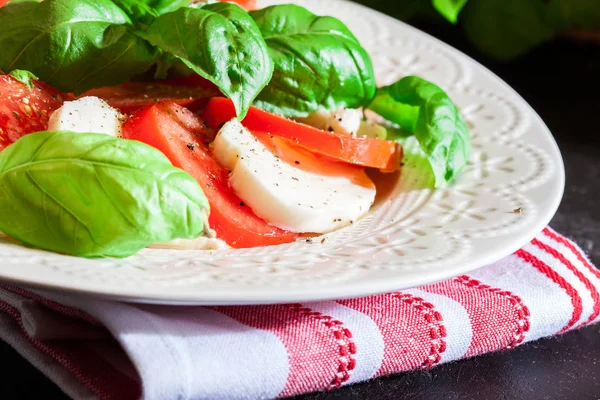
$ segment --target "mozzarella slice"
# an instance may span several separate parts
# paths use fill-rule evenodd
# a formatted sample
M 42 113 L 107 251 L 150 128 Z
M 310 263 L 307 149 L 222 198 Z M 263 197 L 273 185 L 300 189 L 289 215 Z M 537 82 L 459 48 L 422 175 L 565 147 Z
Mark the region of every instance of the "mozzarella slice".
M 356 109 L 342 108 L 333 112 L 323 111 L 317 111 L 304 118 L 297 118 L 298 121 L 317 128 L 320 129 L 342 134 L 346 134 L 356 136 L 360 129 L 363 116 L 362 110 Z
M 60 130 L 84 133 L 97 133 L 106 134 L 117 137 L 122 137 L 122 116 L 118 111 L 111 107 L 104 101 L 96 97 L 90 96 L 73 101 L 65 102 L 60 108 L 53 112 L 49 120 L 48 126 L 48 130 Z
M 319 173 L 297 167 L 281 160 L 235 119 L 223 125 L 213 144 L 213 152 L 218 161 L 231 171 L 229 183 L 240 198 L 259 216 L 274 226 L 294 232 L 327 233 L 351 224 L 366 214 L 374 202 L 376 192 L 374 184 L 366 175 L 363 170 L 337 163 L 329 163 L 334 166 L 313 164 L 313 168 L 323 168 Z M 303 158 L 300 150 L 294 157 L 299 165 L 315 156 Z

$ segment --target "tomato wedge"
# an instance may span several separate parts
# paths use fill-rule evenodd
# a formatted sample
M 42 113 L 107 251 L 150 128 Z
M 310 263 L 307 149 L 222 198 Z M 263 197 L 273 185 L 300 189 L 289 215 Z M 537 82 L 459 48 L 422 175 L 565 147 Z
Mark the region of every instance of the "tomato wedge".
M 52 112 L 61 106 L 65 100 L 70 100 L 71 96 L 63 93 L 41 82 L 35 82 L 32 89 L 9 75 L 0 75 L 0 150 L 27 134 L 47 129 L 48 120 Z
M 202 121 L 190 111 L 172 102 L 161 102 L 137 112 L 124 126 L 123 131 L 126 138 L 142 141 L 162 151 L 174 165 L 185 170 L 199 182 L 204 191 L 211 206 L 209 221 L 212 227 L 217 233 L 217 237 L 223 240 L 229 245 L 236 248 L 245 248 L 286 243 L 294 241 L 297 235 L 269 225 L 253 213 L 232 190 L 228 183 L 229 171 L 220 166 L 212 156 L 204 142 L 206 128 Z
M 95 96 L 103 99 L 111 106 L 118 109 L 124 113 L 131 113 L 160 101 L 169 101 L 181 105 L 186 105 L 194 103 L 199 99 L 207 99 L 213 96 L 218 95 L 219 91 L 214 88 L 207 85 L 203 86 L 198 85 L 190 86 L 182 84 L 175 84 L 156 82 L 128 82 L 120 85 L 93 89 L 81 95 L 81 97 L 88 96 Z
M 394 171 L 399 168 L 402 155 L 402 148 L 397 142 L 345 135 L 321 130 L 254 107 L 251 107 L 242 123 L 253 132 L 265 132 L 288 140 L 292 143 L 318 154 L 351 164 L 360 166 L 380 169 L 384 171 Z M 204 115 L 205 121 L 213 128 L 217 128 L 237 115 L 234 106 L 230 99 L 219 97 L 209 100 Z

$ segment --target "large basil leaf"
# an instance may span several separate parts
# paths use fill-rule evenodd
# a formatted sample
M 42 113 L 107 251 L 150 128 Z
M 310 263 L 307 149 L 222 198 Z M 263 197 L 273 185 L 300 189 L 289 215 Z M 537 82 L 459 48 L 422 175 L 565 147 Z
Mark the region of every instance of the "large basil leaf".
M 14 4 L 0 9 L 0 69 L 7 71 L 18 69 L 31 71 L 43 81 L 61 90 L 78 94 L 95 87 L 119 84 L 145 71 L 152 66 L 156 57 L 156 50 L 148 43 L 137 36 L 129 32 L 131 21 L 125 12 L 109 0 L 46 0 L 41 3 L 29 2 Z
M 399 125 L 404 129 L 415 135 L 421 148 L 428 158 L 435 176 L 436 186 L 440 186 L 454 179 L 462 170 L 467 163 L 471 148 L 471 140 L 467 126 L 457 107 L 446 93 L 440 88 L 434 84 L 416 76 L 408 76 L 387 87 L 380 89 L 375 99 L 369 108 L 390 121 Z
M 203 222 L 209 205 L 197 182 L 184 171 L 172 166 L 168 159 L 157 150 L 140 142 L 114 138 L 108 135 L 65 132 L 41 132 L 25 136 L 0 153 L 0 231 L 30 246 L 67 254 L 89 257 L 109 256 L 124 257 L 133 254 L 151 243 L 166 242 L 176 238 L 194 238 L 203 234 Z
M 237 5 L 226 3 L 215 3 L 196 8 L 180 8 L 175 11 L 158 17 L 145 33 L 140 31 L 140 35 L 154 45 L 180 59 L 195 72 L 214 83 L 226 96 L 233 100 L 239 117 L 243 118 L 256 97 L 269 81 L 272 75 L 273 67 L 265 42 L 258 28 L 247 12 Z
M 275 68 L 271 82 L 259 96 L 256 104 L 267 110 L 289 116 L 305 116 L 314 111 L 321 109 L 333 110 L 342 107 L 356 108 L 368 104 L 376 93 L 376 85 L 372 62 L 368 54 L 351 32 L 341 21 L 332 17 L 319 17 L 302 7 L 294 5 L 282 5 L 251 12 L 265 39 Z

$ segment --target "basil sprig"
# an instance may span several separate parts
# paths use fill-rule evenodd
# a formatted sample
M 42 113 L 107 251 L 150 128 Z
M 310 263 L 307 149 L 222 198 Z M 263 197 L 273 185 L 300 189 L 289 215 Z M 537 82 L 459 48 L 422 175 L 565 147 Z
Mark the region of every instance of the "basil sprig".
M 61 253 L 86 257 L 99 257 L 104 256 L 125 257 L 133 254 L 150 244 L 167 242 L 176 238 L 195 238 L 202 234 L 209 205 L 198 183 L 183 170 L 173 167 L 167 158 L 157 150 L 140 142 L 116 138 L 108 135 L 65 132 L 41 132 L 24 136 L 0 153 L 0 231 L 30 246 Z
M 60 90 L 79 94 L 93 88 L 118 84 L 139 76 L 153 69 L 155 77 L 165 77 L 172 66 L 185 67 L 214 83 L 225 95 L 233 100 L 239 117 L 243 118 L 251 104 L 289 116 L 303 116 L 320 109 L 354 108 L 366 105 L 374 98 L 376 88 L 372 62 L 366 51 L 346 26 L 336 18 L 316 16 L 304 8 L 294 5 L 280 5 L 248 13 L 237 5 L 229 3 L 191 4 L 189 0 L 46 0 L 40 3 L 34 1 L 12 2 L 0 9 L 0 71 L 26 70 Z
M 175 8 L 185 2 L 116 0 L 46 0 L 40 3 L 30 2 L 10 4 L 0 9 L 0 70 L 11 71 L 16 69 L 30 71 L 43 81 L 63 91 L 79 94 L 93 88 L 119 84 L 148 71 L 165 60 L 181 60 L 189 68 L 217 85 L 220 90 L 234 101 L 238 116 L 242 117 L 271 77 L 273 67 L 260 31 L 247 12 L 235 4 L 224 3 Z
M 435 177 L 435 185 L 438 187 L 453 180 L 462 170 L 466 166 L 471 149 L 471 140 L 468 128 L 458 108 L 444 91 L 434 84 L 416 76 L 408 76 L 389 86 L 380 89 L 375 99 L 369 108 L 414 135 L 428 159 Z

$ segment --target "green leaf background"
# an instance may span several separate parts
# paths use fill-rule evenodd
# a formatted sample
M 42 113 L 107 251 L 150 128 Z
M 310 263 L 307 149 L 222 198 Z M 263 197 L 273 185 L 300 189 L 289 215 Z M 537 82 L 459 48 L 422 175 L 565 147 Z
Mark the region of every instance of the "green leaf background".
M 600 3 L 596 0 L 400 0 L 354 0 L 360 3 L 373 7 L 402 20 L 409 21 L 425 18 L 429 20 L 442 22 L 443 18 L 462 27 L 466 35 L 480 51 L 497 60 L 508 61 L 527 53 L 537 46 L 571 30 L 600 31 Z

